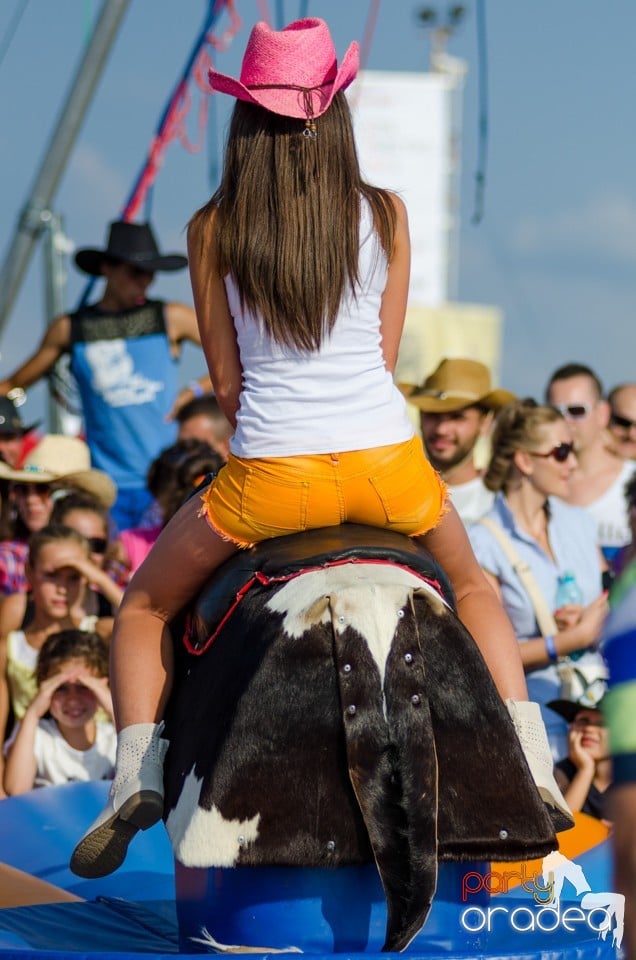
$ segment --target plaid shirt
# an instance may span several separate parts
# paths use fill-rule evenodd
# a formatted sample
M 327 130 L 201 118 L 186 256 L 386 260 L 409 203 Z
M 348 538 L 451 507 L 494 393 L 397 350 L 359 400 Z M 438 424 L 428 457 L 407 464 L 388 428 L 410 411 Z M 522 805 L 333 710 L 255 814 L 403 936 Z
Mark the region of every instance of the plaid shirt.
M 26 542 L 20 541 L 5 541 L 0 543 L 0 595 L 6 596 L 18 593 L 27 593 L 29 588 L 25 573 L 25 566 L 28 555 L 28 546 Z

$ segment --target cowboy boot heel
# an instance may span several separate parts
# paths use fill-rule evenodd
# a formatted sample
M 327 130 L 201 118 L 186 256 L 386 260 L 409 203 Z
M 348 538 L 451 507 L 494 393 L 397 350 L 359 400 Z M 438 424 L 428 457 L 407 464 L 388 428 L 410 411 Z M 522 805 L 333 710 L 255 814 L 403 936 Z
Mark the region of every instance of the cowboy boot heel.
M 160 820 L 163 814 L 163 761 L 169 743 L 160 737 L 164 725 L 139 724 L 123 729 L 119 735 L 117 753 L 117 772 L 110 791 L 107 805 L 77 845 L 71 857 L 70 868 L 78 876 L 92 879 L 110 874 L 120 866 L 125 858 L 129 844 L 139 830 L 146 830 Z

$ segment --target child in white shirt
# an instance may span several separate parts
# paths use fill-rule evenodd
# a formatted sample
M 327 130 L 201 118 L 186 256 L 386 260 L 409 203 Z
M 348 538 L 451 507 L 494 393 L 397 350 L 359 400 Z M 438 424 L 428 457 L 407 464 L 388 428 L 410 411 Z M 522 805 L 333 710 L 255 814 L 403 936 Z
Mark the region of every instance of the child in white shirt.
M 95 633 L 69 629 L 51 635 L 45 642 L 39 654 L 36 671 L 38 690 L 5 749 L 7 753 L 4 788 L 9 795 L 24 793 L 37 786 L 112 778 L 114 770 L 116 736 L 112 722 L 112 703 L 108 682 L 108 649 L 104 640 Z M 95 718 L 100 706 L 110 720 L 106 721 Z

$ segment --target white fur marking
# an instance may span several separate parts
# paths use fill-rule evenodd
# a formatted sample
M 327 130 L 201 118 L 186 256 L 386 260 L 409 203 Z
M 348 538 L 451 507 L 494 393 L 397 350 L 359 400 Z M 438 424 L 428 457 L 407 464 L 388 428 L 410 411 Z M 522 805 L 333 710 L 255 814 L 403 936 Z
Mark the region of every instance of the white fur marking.
M 171 841 L 175 857 L 183 864 L 190 867 L 232 867 L 237 863 L 241 847 L 257 839 L 260 814 L 246 820 L 226 820 L 215 806 L 209 811 L 199 807 L 199 801 L 202 781 L 195 776 L 193 769 L 185 780 L 177 805 L 170 813 L 166 821 L 166 829 Z M 239 837 L 243 838 L 245 844 L 239 844 Z
M 364 638 L 379 670 L 383 688 L 387 658 L 399 620 L 398 612 L 406 606 L 414 592 L 425 593 L 436 610 L 441 613 L 441 603 L 448 606 L 433 587 L 409 571 L 389 564 L 367 563 L 349 563 L 308 572 L 289 581 L 266 604 L 267 609 L 284 614 L 283 628 L 290 637 L 299 638 L 313 623 L 328 623 L 331 618 L 334 629 L 341 634 L 349 625 Z M 330 602 L 326 607 L 316 606 L 320 597 L 329 597 Z
M 380 590 L 384 587 L 401 587 L 403 594 L 403 607 L 412 591 L 421 591 L 438 602 L 442 599 L 435 589 L 410 571 L 389 564 L 356 562 L 309 571 L 289 581 L 267 602 L 266 607 L 272 611 L 284 614 L 283 628 L 290 637 L 300 637 L 308 628 L 316 623 L 328 623 L 331 617 L 328 606 L 317 605 L 320 614 L 317 618 L 315 606 L 321 597 L 331 597 L 332 603 L 335 593 L 369 587 Z
M 262 947 L 258 946 L 236 945 L 229 945 L 223 944 L 215 940 L 206 927 L 201 927 L 201 937 L 188 937 L 192 942 L 201 944 L 210 948 L 216 952 L 225 953 L 303 953 L 302 949 L 292 946 L 282 948 Z

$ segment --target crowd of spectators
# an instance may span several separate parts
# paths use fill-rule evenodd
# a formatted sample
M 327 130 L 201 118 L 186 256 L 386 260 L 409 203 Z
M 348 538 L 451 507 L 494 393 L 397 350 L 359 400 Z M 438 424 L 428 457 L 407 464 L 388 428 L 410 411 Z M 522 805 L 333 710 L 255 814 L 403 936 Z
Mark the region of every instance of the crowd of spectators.
M 492 386 L 488 368 L 472 359 L 444 359 L 421 385 L 401 385 L 418 416 L 428 457 L 447 483 L 449 494 L 467 526 L 475 554 L 510 617 L 519 641 L 531 698 L 540 703 L 555 761 L 576 765 L 586 751 L 566 720 L 574 708 L 554 710 L 575 671 L 579 683 L 569 703 L 586 708 L 593 725 L 601 714 L 596 709 L 606 690 L 606 670 L 599 643 L 609 607 L 608 591 L 614 575 L 633 568 L 636 468 L 629 442 L 636 426 L 628 417 L 635 388 L 628 384 L 614 388 L 605 399 L 599 377 L 587 367 L 569 363 L 548 378 L 544 403 Z M 111 476 L 91 465 L 90 448 L 82 439 L 36 433 L 37 424 L 23 425 L 18 407 L 6 397 L 0 398 L 0 476 L 2 499 L 0 522 L 0 717 L 6 754 L 10 750 L 30 698 L 34 698 L 38 653 L 52 633 L 74 629 L 95 631 L 106 640 L 127 583 L 172 515 L 205 477 L 216 472 L 228 456 L 231 429 L 212 394 L 185 397 L 174 413 L 178 437 L 149 462 L 146 473 L 146 507 L 137 524 L 118 530 L 112 509 L 117 491 Z M 53 556 L 48 577 L 58 581 L 59 606 L 44 614 L 38 603 L 38 566 L 31 555 L 43 538 Z M 574 575 L 581 593 L 580 603 L 555 606 L 559 580 L 566 572 Z M 16 673 L 28 672 L 27 695 L 16 701 Z M 74 557 L 62 568 L 54 554 L 72 542 Z
M 199 342 L 193 312 L 185 306 L 144 299 L 155 271 L 181 268 L 185 258 L 160 254 L 150 228 L 114 223 L 105 250 L 79 251 L 75 261 L 85 272 L 104 275 L 107 285 L 95 307 L 54 320 L 34 355 L 0 384 L 0 736 L 2 740 L 0 797 L 71 779 L 103 778 L 112 775 L 113 732 L 107 673 L 108 636 L 127 583 L 179 506 L 228 458 L 231 429 L 211 391 L 207 374 L 180 391 L 168 369 L 183 339 Z M 570 806 L 607 821 L 609 814 L 605 794 L 611 781 L 610 747 L 601 708 L 609 688 L 601 638 L 618 576 L 620 584 L 636 582 L 636 384 L 619 384 L 606 393 L 598 375 L 584 364 L 568 363 L 547 376 L 543 398 L 517 398 L 513 392 L 492 386 L 489 368 L 470 358 L 445 358 L 421 385 L 400 385 L 418 419 L 427 456 L 447 484 L 448 493 L 467 528 L 476 557 L 509 616 L 518 639 L 531 699 L 540 703 L 559 779 Z M 23 390 L 49 370 L 64 351 L 75 352 L 75 371 L 86 379 L 86 439 L 42 433 L 38 423 L 24 424 L 19 410 Z M 579 600 L 559 604 L 556 593 L 565 574 L 577 581 Z M 141 243 L 143 256 L 131 251 Z

